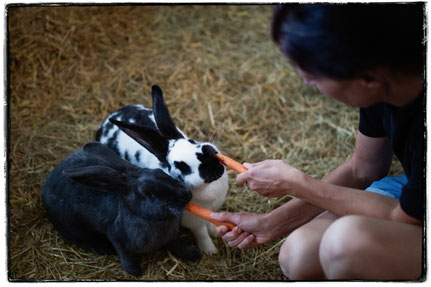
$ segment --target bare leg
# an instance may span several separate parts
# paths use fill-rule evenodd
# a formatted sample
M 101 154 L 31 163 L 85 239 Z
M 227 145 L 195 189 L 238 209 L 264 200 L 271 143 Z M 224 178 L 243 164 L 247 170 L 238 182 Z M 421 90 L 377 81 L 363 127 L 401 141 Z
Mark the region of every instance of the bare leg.
M 320 259 L 325 275 L 330 279 L 376 279 L 385 280 L 408 279 L 418 279 L 422 273 L 422 227 L 418 226 L 362 216 L 352 215 L 343 217 L 334 222 L 325 232 L 320 247 Z
M 322 237 L 326 230 L 337 218 L 334 214 L 328 212 L 324 212 L 316 218 L 292 232 L 286 239 L 281 248 L 279 256 L 279 263 L 283 273 L 291 279 L 299 280 L 310 279 L 325 279 L 323 270 L 319 260 L 319 248 Z

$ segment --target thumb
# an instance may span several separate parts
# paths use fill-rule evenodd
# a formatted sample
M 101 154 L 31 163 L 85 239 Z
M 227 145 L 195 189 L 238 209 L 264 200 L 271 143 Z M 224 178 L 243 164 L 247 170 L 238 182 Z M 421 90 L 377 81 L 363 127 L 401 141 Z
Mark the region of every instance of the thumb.
M 240 224 L 242 220 L 241 213 L 235 213 L 225 212 L 215 213 L 215 212 L 210 214 L 210 217 L 215 220 L 220 221 L 224 221 L 234 223 L 235 225 L 239 225 Z
M 218 213 L 216 212 L 212 212 L 210 215 L 211 218 L 218 221 L 228 221 L 228 220 L 231 216 L 232 214 L 228 212 L 222 212 Z
M 248 169 L 252 168 L 253 166 L 254 168 L 254 164 L 253 163 L 249 163 L 245 162 L 244 164 L 243 162 L 244 167 L 246 167 Z

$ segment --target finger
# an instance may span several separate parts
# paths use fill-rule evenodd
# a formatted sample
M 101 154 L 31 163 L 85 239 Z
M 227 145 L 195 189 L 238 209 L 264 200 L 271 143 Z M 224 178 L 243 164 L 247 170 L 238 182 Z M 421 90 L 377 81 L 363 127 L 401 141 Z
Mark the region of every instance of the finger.
M 249 167 L 251 168 L 255 168 L 265 164 L 268 160 L 263 160 L 263 161 L 252 163 L 244 163 L 244 166 L 247 168 L 246 164 L 251 166 Z
M 227 212 L 222 212 L 218 213 L 216 212 L 212 212 L 210 215 L 211 218 L 218 221 L 229 221 L 229 219 L 232 215 L 231 213 Z
M 221 225 L 221 226 L 216 227 L 216 232 L 221 236 L 223 236 L 228 230 L 228 229 L 225 225 Z
M 250 163 L 245 163 L 247 162 L 243 163 L 244 167 L 247 167 L 245 168 L 249 169 L 254 167 L 254 164 Z
M 210 212 L 210 217 L 218 221 L 227 222 L 234 223 L 232 224 L 239 225 L 243 220 L 244 212 L 231 213 L 229 212 L 212 212 L 211 214 Z
M 253 234 L 249 234 L 239 245 L 238 243 L 238 248 L 243 249 L 250 248 L 254 247 L 252 243 L 254 243 L 255 237 L 255 235 Z
M 228 232 L 226 233 L 221 237 L 223 241 L 227 242 L 235 240 L 237 237 L 237 235 L 236 235 L 231 232 Z
M 234 240 L 228 242 L 228 244 L 230 247 L 234 247 L 243 242 L 250 234 L 248 232 L 244 232 L 242 233 Z
M 222 238 L 223 240 L 228 242 L 229 241 L 237 240 L 236 239 L 242 232 L 242 230 L 237 226 L 231 231 L 224 234 L 226 235 L 222 236 Z
M 249 174 L 247 170 L 246 172 L 244 172 L 240 174 L 236 177 L 236 182 L 238 185 L 242 185 L 242 184 L 246 183 L 249 176 Z

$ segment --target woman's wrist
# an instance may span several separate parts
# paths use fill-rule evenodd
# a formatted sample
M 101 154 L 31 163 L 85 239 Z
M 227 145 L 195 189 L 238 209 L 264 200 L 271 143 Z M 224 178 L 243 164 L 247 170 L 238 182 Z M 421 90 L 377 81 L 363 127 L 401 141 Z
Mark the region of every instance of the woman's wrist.
M 283 218 L 279 216 L 275 210 L 274 210 L 270 212 L 262 215 L 259 219 L 259 223 L 262 228 L 262 230 L 265 230 L 269 241 L 272 241 L 283 235 L 280 231 L 280 226 L 282 226 L 283 225 L 282 220 L 283 222 Z
M 301 197 L 301 195 L 308 186 L 308 185 L 313 178 L 307 174 L 297 169 L 292 169 L 287 172 L 283 175 L 283 179 L 285 183 L 286 189 L 286 195 L 289 195 L 295 197 Z
M 271 234 L 272 240 L 274 240 L 279 237 L 287 235 L 297 228 L 303 225 L 311 220 L 324 211 L 324 210 L 320 208 L 302 200 L 298 198 L 293 198 L 283 205 L 262 216 L 261 220 L 262 220 L 261 226 Z
M 291 214 L 293 213 L 293 215 L 298 212 L 292 204 L 295 199 L 291 199 L 290 201 L 268 213 L 263 215 L 261 219 L 262 223 L 262 227 L 270 234 L 271 240 L 275 240 L 279 237 L 289 234 L 293 230 L 292 228 L 297 225 L 292 222 Z

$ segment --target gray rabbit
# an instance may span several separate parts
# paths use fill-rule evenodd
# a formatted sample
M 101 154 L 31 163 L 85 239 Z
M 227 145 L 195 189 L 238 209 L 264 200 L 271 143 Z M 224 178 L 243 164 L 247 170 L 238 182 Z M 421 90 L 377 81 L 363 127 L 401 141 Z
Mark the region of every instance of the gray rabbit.
M 173 255 L 177 256 L 185 260 L 195 261 L 201 258 L 200 252 L 196 249 L 179 240 L 178 233 L 184 209 L 191 199 L 191 193 L 185 185 L 169 176 L 160 169 L 150 169 L 137 167 L 122 159 L 111 149 L 105 145 L 98 142 L 92 142 L 84 145 L 82 149 L 75 151 L 59 164 L 48 176 L 44 185 L 42 199 L 49 219 L 64 238 L 72 241 L 86 250 L 102 254 L 118 253 L 123 267 L 128 273 L 137 276 L 141 274 L 140 260 L 143 255 L 163 247 L 171 251 Z

